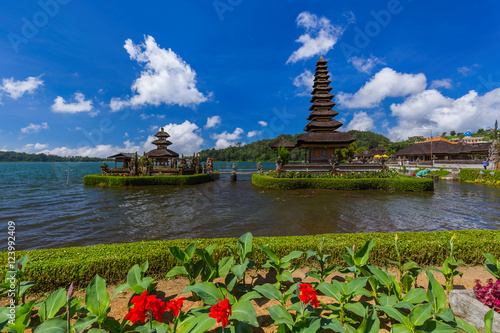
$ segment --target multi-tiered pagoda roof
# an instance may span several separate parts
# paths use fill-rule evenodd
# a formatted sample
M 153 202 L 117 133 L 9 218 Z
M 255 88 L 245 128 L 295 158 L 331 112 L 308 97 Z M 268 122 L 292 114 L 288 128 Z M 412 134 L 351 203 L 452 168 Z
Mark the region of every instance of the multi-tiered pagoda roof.
M 166 139 L 171 136 L 166 132 L 165 132 L 163 127 L 155 134 L 156 140 L 151 142 L 158 147 L 146 153 L 146 155 L 152 158 L 175 158 L 179 156 L 179 154 L 167 148 L 172 143 Z
M 338 115 L 338 112 L 332 109 L 336 105 L 332 100 L 334 95 L 330 93 L 332 89 L 329 85 L 331 83 L 326 60 L 321 57 L 316 64 L 316 70 L 314 76 L 314 81 L 311 102 L 312 106 L 308 109 L 312 111 L 306 119 L 310 121 L 304 129 L 307 133 L 299 137 L 297 141 L 297 146 L 306 148 L 314 146 L 331 147 L 346 147 L 357 139 L 346 133 L 335 131 L 344 124 L 332 118 Z

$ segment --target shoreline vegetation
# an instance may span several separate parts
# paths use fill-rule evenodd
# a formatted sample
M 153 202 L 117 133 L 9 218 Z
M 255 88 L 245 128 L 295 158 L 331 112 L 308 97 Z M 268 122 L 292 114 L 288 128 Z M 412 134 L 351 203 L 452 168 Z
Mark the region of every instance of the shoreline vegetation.
M 174 256 L 170 254 L 169 247 L 175 246 L 184 248 L 195 240 L 199 248 L 215 247 L 211 256 L 217 261 L 229 255 L 229 248 L 233 247 L 238 238 L 205 238 L 201 239 L 180 239 L 161 241 L 146 241 L 133 243 L 101 244 L 82 247 L 74 247 L 20 251 L 16 254 L 20 257 L 29 254 L 30 263 L 25 272 L 27 280 L 39 281 L 32 291 L 50 291 L 74 283 L 75 287 L 86 287 L 97 274 L 106 280 L 108 284 L 121 283 L 127 279 L 127 271 L 135 264 L 142 265 L 147 259 L 149 263 L 148 275 L 157 278 L 163 278 L 177 264 Z M 462 260 L 465 265 L 482 265 L 485 259 L 482 252 L 486 252 L 498 257 L 500 256 L 500 230 L 459 230 L 451 231 L 380 233 L 332 234 L 298 236 L 268 237 L 255 237 L 253 241 L 255 245 L 264 245 L 273 250 L 280 258 L 293 251 L 318 251 L 325 237 L 322 251 L 331 255 L 331 262 L 340 264 L 346 246 L 359 248 L 372 237 L 376 245 L 370 253 L 369 261 L 374 265 L 380 267 L 391 266 L 386 259 L 397 260 L 398 255 L 394 247 L 394 235 L 398 235 L 399 255 L 403 258 L 409 258 L 421 266 L 439 266 L 447 257 L 450 238 L 455 235 L 455 252 L 457 260 Z M 257 268 L 262 267 L 267 257 L 263 251 L 256 251 L 250 256 Z M 300 266 L 312 266 L 312 261 L 302 258 L 294 262 Z M 1 251 L 0 260 L 7 262 L 8 251 Z M 1 265 L 0 275 L 5 276 L 7 268 Z
M 144 186 L 167 185 L 196 185 L 212 181 L 218 178 L 219 174 L 216 172 L 213 177 L 208 174 L 184 175 L 143 176 L 121 176 L 115 175 L 111 176 L 105 175 L 85 175 L 83 179 L 84 185 L 93 186 L 109 187 L 132 186 Z

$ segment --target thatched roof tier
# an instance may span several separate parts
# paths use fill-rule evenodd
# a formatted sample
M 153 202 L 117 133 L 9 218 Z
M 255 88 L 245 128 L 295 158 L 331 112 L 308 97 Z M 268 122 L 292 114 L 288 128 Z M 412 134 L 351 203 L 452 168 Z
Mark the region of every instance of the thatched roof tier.
M 113 155 L 106 158 L 132 158 L 134 155 L 134 153 L 120 153 Z
M 328 130 L 332 131 L 342 126 L 344 124 L 336 120 L 322 121 L 318 121 L 312 120 L 314 121 L 309 122 L 304 129 L 304 131 L 313 131 L 313 132 L 317 130 L 323 131 Z
M 325 65 L 327 64 L 327 60 L 325 59 L 321 56 L 319 60 L 318 60 L 316 65 L 318 66 L 319 65 Z
M 152 144 L 157 145 L 165 145 L 167 146 L 173 144 L 170 141 L 163 138 L 162 138 L 155 140 L 151 142 Z
M 316 70 L 314 75 L 315 77 L 322 76 L 329 76 L 329 71 L 325 69 L 320 69 L 322 70 Z
M 323 86 L 327 86 L 332 82 L 328 80 L 324 81 L 317 81 L 315 80 L 313 84 L 314 89 L 316 87 Z
M 155 135 L 155 137 L 160 138 L 167 138 L 171 136 L 166 132 L 165 133 L 163 126 L 160 131 L 158 131 Z
M 180 155 L 171 150 L 167 149 L 155 149 L 146 153 L 147 156 L 153 158 L 159 158 L 163 157 L 168 158 L 175 158 L 179 156 Z
M 276 150 L 280 147 L 285 147 L 283 148 L 291 149 L 295 148 L 295 145 L 290 141 L 284 138 L 281 138 L 276 141 L 270 146 L 271 148 Z
M 311 120 L 317 118 L 324 118 L 329 117 L 327 118 L 332 118 L 338 115 L 338 112 L 330 109 L 331 110 L 314 110 L 307 118 L 307 120 Z
M 336 103 L 330 101 L 326 102 L 323 102 L 315 101 L 309 109 L 310 110 L 312 111 L 317 109 L 320 108 L 326 108 L 330 109 L 336 105 Z M 322 111 L 324 111 L 323 109 Z
M 355 141 L 356 139 L 355 137 L 347 133 L 339 132 L 336 131 L 328 133 L 322 132 L 311 132 L 301 135 L 297 140 L 297 146 L 307 144 L 317 143 L 318 144 L 326 144 L 330 143 L 335 144 L 335 143 L 344 144 L 349 144 Z
M 432 155 L 438 154 L 453 155 L 466 154 L 483 153 L 487 154 L 489 149 L 490 149 L 491 143 L 486 143 L 470 144 L 464 143 L 454 144 L 449 142 L 443 141 L 428 142 L 422 142 L 413 144 L 399 151 L 394 155 L 399 156 L 419 156 L 430 155 L 431 151 L 431 144 L 432 146 Z
M 316 86 L 318 87 L 314 87 L 313 91 L 310 93 L 313 95 L 320 93 L 326 93 L 328 94 L 332 89 L 332 87 L 326 86 Z
M 332 94 L 322 94 L 318 93 L 314 95 L 310 101 L 312 103 L 319 99 L 324 100 L 330 100 L 335 96 Z

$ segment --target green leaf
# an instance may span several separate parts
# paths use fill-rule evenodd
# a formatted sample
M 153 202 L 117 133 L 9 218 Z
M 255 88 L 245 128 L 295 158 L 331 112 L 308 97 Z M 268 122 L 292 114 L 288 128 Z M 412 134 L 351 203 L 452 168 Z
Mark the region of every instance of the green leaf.
M 180 323 L 177 333 L 201 333 L 206 331 L 213 327 L 216 323 L 216 319 L 209 317 L 209 313 L 205 313 L 197 316 L 192 316 L 185 320 Z
M 243 264 L 236 264 L 231 266 L 231 271 L 239 278 L 237 279 L 241 279 L 246 270 L 249 263 L 249 259 L 247 258 L 246 258 Z
M 335 299 L 336 300 L 340 302 L 342 293 L 343 293 L 343 289 L 340 282 L 333 279 L 332 283 L 328 283 L 324 282 L 325 283 L 320 283 L 317 287 L 317 289 L 327 296 Z
M 411 326 L 410 325 L 410 320 L 403 314 L 398 310 L 392 307 L 388 306 L 378 306 L 378 308 L 385 312 L 388 316 L 396 320 L 407 327 Z
M 458 328 L 468 333 L 479 333 L 479 332 L 475 327 L 464 321 L 459 318 L 455 318 L 455 320 L 457 324 L 457 328 Z
M 176 246 L 169 246 L 168 249 L 171 254 L 179 261 L 183 264 L 189 262 L 189 259 L 186 253 L 178 247 Z
M 427 294 L 424 288 L 415 288 L 406 293 L 402 300 L 406 302 L 411 302 L 409 303 L 415 304 L 422 303 L 426 298 Z
M 397 297 L 394 295 L 388 296 L 384 294 L 381 294 L 378 296 L 379 298 L 380 305 L 385 306 L 394 306 L 397 302 Z
M 260 245 L 258 245 L 259 249 L 267 254 L 271 261 L 272 261 L 277 264 L 279 264 L 279 260 L 274 251 L 273 251 L 268 247 Z
M 381 285 L 388 287 L 391 283 L 391 279 L 386 272 L 376 267 L 370 266 L 369 268 L 370 270 L 375 276 Z
M 93 328 L 89 330 L 88 333 L 108 333 L 108 332 L 102 329 L 97 328 Z
M 250 301 L 241 301 L 234 304 L 231 308 L 233 314 L 228 319 L 235 319 L 248 324 L 255 327 L 259 326 L 257 319 L 256 311 L 254 307 Z
M 418 264 L 415 262 L 411 260 L 408 260 L 402 267 L 403 270 L 406 271 L 407 271 L 414 268 L 418 268 Z
M 38 333 L 67 333 L 67 323 L 65 320 L 58 318 L 55 318 L 48 320 L 37 327 L 37 329 L 33 332 Z
M 72 325 L 75 329 L 77 333 L 79 333 L 83 332 L 86 328 L 90 326 L 95 322 L 97 321 L 98 317 L 94 315 L 89 315 L 88 317 L 82 318 L 77 319 L 73 325 Z
M 187 286 L 183 291 L 184 293 L 189 292 L 194 292 L 199 295 L 202 300 L 209 305 L 213 305 L 219 302 L 219 299 L 223 299 L 225 298 L 221 291 L 213 283 L 207 282 L 199 282 L 192 286 Z
M 394 333 L 412 333 L 412 331 L 404 325 L 400 324 L 394 324 L 393 326 L 392 324 L 392 328 L 391 332 Z
M 140 267 L 136 264 L 128 271 L 127 278 L 127 282 L 130 286 L 134 286 L 139 284 L 142 280 L 142 272 Z
M 372 310 L 370 314 L 364 318 L 364 319 L 357 331 L 359 332 L 368 333 L 378 333 L 380 329 L 380 321 L 375 310 Z
M 447 298 L 446 294 L 443 288 L 435 278 L 432 274 L 428 268 L 426 272 L 428 280 L 428 285 L 427 298 L 428 302 L 433 304 L 433 307 L 436 313 L 442 308 L 446 307 Z
M 225 276 L 228 274 L 234 261 L 232 256 L 228 257 L 226 257 L 219 261 L 218 266 L 218 274 L 220 277 Z
M 321 319 L 320 323 L 322 328 L 328 330 L 332 330 L 335 332 L 345 333 L 345 331 L 342 325 L 339 320 L 332 318 L 333 319 L 322 318 Z
M 492 309 L 486 313 L 484 317 L 485 329 L 485 333 L 492 333 L 493 320 L 494 314 L 494 309 Z
M 113 300 L 118 294 L 130 288 L 130 285 L 127 283 L 120 285 L 116 287 L 114 291 L 111 299 Z
M 455 318 L 451 309 L 449 308 L 441 308 L 438 313 L 435 314 L 444 321 L 446 322 L 450 322 L 454 321 Z
M 33 281 L 21 281 L 19 286 L 19 296 L 23 295 L 27 290 L 37 284 L 39 282 Z
M 25 331 L 30 322 L 31 312 L 35 304 L 35 300 L 33 300 L 23 305 L 19 305 L 15 307 L 15 312 L 16 316 L 15 317 L 14 324 L 8 324 L 4 329 L 9 332 L 17 332 L 21 333 Z
M 239 300 L 239 302 L 243 302 L 252 300 L 253 299 L 258 299 L 262 297 L 257 291 L 249 291 L 251 292 L 246 292 Z
M 170 270 L 167 274 L 166 276 L 167 278 L 176 276 L 177 275 L 189 276 L 189 274 L 184 266 L 176 266 Z
M 187 246 L 185 250 L 185 254 L 187 255 L 188 259 L 191 259 L 193 256 L 196 250 L 196 242 L 192 242 Z
M 100 317 L 105 316 L 108 311 L 110 301 L 110 297 L 106 289 L 106 284 L 105 280 L 98 275 L 96 275 L 93 281 L 89 285 L 86 290 L 85 301 L 86 308 L 94 314 Z
M 277 280 L 280 281 L 286 281 L 293 282 L 293 278 L 291 272 L 289 271 L 285 271 L 281 274 L 278 274 L 276 277 Z
M 423 332 L 446 333 L 455 333 L 456 329 L 453 327 L 445 323 L 434 320 L 427 320 L 424 325 L 417 327 L 417 331 L 418 333 Z
M 424 304 L 422 304 L 415 307 L 411 313 L 410 312 L 409 318 L 411 322 L 414 326 L 418 326 L 423 325 L 425 321 L 432 317 L 432 313 L 431 312 L 432 308 L 432 304 L 428 303 Z
M 252 245 L 253 235 L 249 232 L 247 232 L 240 237 L 238 241 L 237 248 L 238 246 L 238 253 L 241 259 L 242 258 L 246 258 L 246 257 L 252 250 Z
M 301 251 L 293 251 L 281 259 L 281 262 L 284 263 L 288 262 L 294 259 L 296 259 L 302 256 L 303 254 L 303 252 Z
M 361 302 L 357 301 L 359 302 L 349 302 L 346 304 L 345 305 L 345 309 L 361 317 L 364 317 L 366 313 L 366 309 Z
M 66 303 L 66 291 L 64 288 L 60 288 L 48 296 L 41 306 L 38 312 L 40 318 L 40 322 L 42 323 L 54 317 L 57 313 Z
M 354 279 L 350 282 L 347 285 L 346 295 L 347 294 L 353 294 L 357 292 L 363 288 L 366 284 L 369 278 L 370 277 L 360 277 Z
M 263 285 L 258 285 L 254 287 L 254 290 L 261 294 L 263 296 L 269 299 L 275 299 L 283 303 L 283 296 L 279 289 L 274 285 L 268 283 Z
M 366 242 L 362 248 L 354 254 L 354 261 L 358 267 L 359 266 L 364 265 L 368 260 L 369 256 L 369 252 L 370 252 L 374 245 L 374 238 L 371 238 L 370 240 Z
M 144 277 L 144 274 L 147 270 L 149 268 L 149 264 L 147 258 L 146 260 L 141 267 L 140 267 L 143 274 Z
M 270 314 L 272 319 L 276 322 L 279 320 L 280 323 L 284 323 L 293 326 L 294 324 L 293 320 L 289 312 L 283 306 L 279 305 L 274 305 L 267 308 Z

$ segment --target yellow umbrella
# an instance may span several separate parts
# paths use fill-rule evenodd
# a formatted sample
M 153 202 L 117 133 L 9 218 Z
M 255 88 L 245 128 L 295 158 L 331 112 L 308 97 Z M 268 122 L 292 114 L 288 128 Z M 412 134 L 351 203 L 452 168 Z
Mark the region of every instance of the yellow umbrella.
M 381 157 L 388 158 L 389 156 L 385 154 Z
M 377 155 L 374 156 L 374 158 L 379 158 L 383 157 L 381 156 L 377 154 Z

